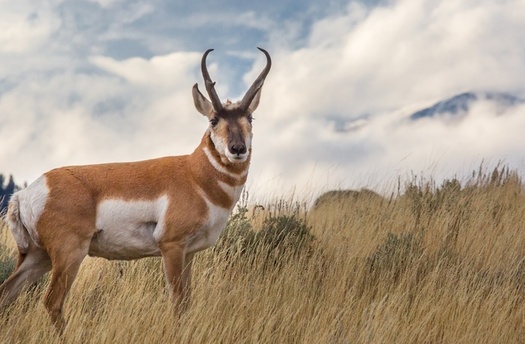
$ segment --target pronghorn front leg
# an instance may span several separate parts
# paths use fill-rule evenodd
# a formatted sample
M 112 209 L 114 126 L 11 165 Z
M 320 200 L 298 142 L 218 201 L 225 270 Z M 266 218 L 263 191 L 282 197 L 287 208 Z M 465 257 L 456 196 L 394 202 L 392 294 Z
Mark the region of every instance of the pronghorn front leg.
M 185 258 L 183 265 L 184 266 L 181 278 L 182 290 L 182 297 L 181 312 L 184 312 L 189 306 L 191 298 L 191 272 L 194 253 L 186 253 Z
M 185 247 L 177 243 L 168 243 L 161 246 L 162 259 L 166 280 L 171 293 L 172 300 L 174 304 L 176 313 L 178 313 L 182 310 L 181 305 L 183 301 L 184 285 L 183 276 L 185 255 L 184 251 Z

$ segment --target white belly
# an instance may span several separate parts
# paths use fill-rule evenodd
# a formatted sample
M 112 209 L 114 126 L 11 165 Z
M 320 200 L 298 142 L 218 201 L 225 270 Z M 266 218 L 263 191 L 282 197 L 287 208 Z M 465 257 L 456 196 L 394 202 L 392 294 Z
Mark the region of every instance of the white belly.
M 92 239 L 89 251 L 89 255 L 111 259 L 120 259 L 127 260 L 160 255 L 160 250 L 157 243 L 163 229 L 164 217 L 168 202 L 167 197 L 163 196 L 155 200 L 147 201 L 139 201 L 107 200 L 100 203 L 97 208 L 97 215 L 96 220 L 97 232 Z

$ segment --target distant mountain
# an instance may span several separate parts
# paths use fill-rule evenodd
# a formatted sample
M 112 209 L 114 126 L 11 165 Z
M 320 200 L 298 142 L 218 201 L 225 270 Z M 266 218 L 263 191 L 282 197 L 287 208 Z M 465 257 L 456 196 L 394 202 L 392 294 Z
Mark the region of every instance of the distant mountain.
M 525 104 L 525 99 L 523 99 L 507 93 L 489 92 L 477 93 L 471 92 L 467 92 L 452 97 L 436 103 L 429 107 L 418 111 L 410 115 L 410 119 L 415 120 L 447 114 L 456 115 L 467 112 L 476 101 L 483 100 L 493 102 L 499 107 L 506 108 L 522 104 Z

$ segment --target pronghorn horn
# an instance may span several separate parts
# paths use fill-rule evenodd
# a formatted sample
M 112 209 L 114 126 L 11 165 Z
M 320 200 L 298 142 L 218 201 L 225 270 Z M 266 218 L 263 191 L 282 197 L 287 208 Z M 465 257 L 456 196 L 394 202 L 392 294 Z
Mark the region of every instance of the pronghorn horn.
M 251 86 L 246 93 L 241 102 L 240 107 L 243 111 L 247 111 L 247 110 L 255 96 L 262 86 L 263 86 L 265 79 L 269 72 L 271 67 L 271 58 L 268 52 L 262 48 L 258 47 L 258 49 L 264 53 L 266 57 L 267 62 L 265 67 L 258 77 Z
M 208 49 L 204 54 L 201 61 L 201 69 L 202 73 L 205 83 L 205 87 L 212 103 L 213 107 L 216 112 L 220 112 L 223 108 L 222 104 L 214 88 L 215 84 L 211 79 L 208 71 L 206 65 L 206 61 L 207 55 L 215 49 Z

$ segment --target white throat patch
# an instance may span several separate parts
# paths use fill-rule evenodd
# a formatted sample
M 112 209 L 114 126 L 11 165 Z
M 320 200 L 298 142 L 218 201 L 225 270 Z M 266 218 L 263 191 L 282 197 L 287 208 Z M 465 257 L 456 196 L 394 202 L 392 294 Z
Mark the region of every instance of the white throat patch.
M 246 176 L 248 172 L 248 170 L 244 170 L 241 174 L 235 174 L 229 171 L 224 167 L 215 159 L 210 151 L 207 147 L 203 148 L 205 154 L 207 157 L 211 165 L 219 172 L 229 176 L 233 178 L 238 179 L 242 178 Z

